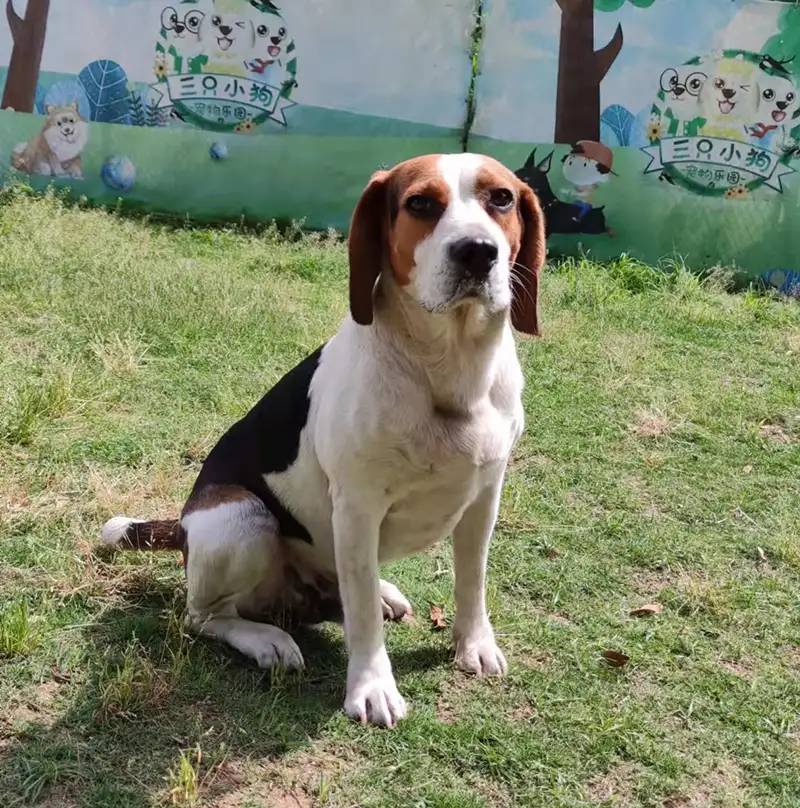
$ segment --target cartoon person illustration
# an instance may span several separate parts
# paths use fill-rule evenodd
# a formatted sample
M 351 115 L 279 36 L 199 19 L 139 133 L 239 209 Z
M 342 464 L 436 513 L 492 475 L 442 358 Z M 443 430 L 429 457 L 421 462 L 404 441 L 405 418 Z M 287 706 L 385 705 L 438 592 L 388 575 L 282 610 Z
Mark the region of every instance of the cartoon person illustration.
M 798 90 L 788 71 L 784 66 L 788 62 L 780 62 L 766 55 L 760 61 L 761 72 L 758 81 L 759 91 L 758 112 L 755 123 L 749 129 L 750 135 L 759 146 L 770 149 L 774 147 L 780 150 L 784 148 L 790 136 L 789 131 L 791 127 L 786 125 L 792 120 L 793 114 L 798 105 Z
M 573 220 L 580 223 L 593 208 L 591 200 L 597 187 L 608 181 L 613 173 L 613 154 L 610 148 L 598 142 L 583 139 L 575 144 L 569 154 L 562 159 L 564 178 L 572 185 L 561 192 L 575 197 Z
M 702 128 L 702 135 L 746 142 L 749 136 L 747 126 L 752 125 L 757 113 L 759 100 L 758 67 L 741 56 L 734 58 L 722 58 L 714 63 L 700 92 L 700 103 L 702 115 L 706 120 Z
M 705 121 L 701 116 L 699 97 L 708 75 L 696 66 L 685 65 L 675 68 L 669 67 L 660 76 L 660 88 L 667 106 L 661 120 L 667 123 L 666 136 L 670 137 L 683 136 L 696 137 Z

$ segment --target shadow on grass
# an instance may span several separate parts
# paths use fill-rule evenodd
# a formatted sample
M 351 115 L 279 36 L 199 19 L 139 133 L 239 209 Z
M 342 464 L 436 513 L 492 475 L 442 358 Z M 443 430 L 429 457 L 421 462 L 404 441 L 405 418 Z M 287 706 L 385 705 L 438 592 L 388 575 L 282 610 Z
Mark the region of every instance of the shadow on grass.
M 262 671 L 250 660 L 218 642 L 188 634 L 182 628 L 184 589 L 172 575 L 157 577 L 152 568 L 136 570 L 114 589 L 114 597 L 95 619 L 69 639 L 69 650 L 60 649 L 50 685 L 63 693 L 50 713 L 25 718 L 25 728 L 12 742 L 0 742 L 0 804 L 9 806 L 38 804 L 53 808 L 129 806 L 133 808 L 170 803 L 169 791 L 180 779 L 181 754 L 191 761 L 199 745 L 203 761 L 196 769 L 204 804 L 215 804 L 223 795 L 245 786 L 245 762 L 255 760 L 263 777 L 285 756 L 307 747 L 327 729 L 335 734 L 347 720 L 342 712 L 347 661 L 341 630 L 336 626 L 301 627 L 292 631 L 308 665 L 304 672 Z M 424 646 L 393 653 L 398 676 L 449 663 L 449 648 Z
M 294 633 L 311 672 L 260 671 L 255 664 L 223 645 L 188 635 L 181 629 L 182 593 L 175 594 L 174 579 L 164 582 L 135 576 L 107 609 L 71 643 L 80 653 L 53 674 L 54 681 L 63 683 L 70 700 L 53 721 L 30 721 L 14 743 L 0 745 L 0 785 L 4 792 L 2 805 L 95 806 L 151 806 L 169 790 L 169 770 L 178 771 L 181 752 L 199 745 L 203 752 L 201 779 L 212 773 L 226 762 L 254 758 L 274 761 L 308 744 L 341 708 L 346 658 L 342 640 L 328 629 L 304 628 Z M 238 785 L 228 775 L 215 785 L 223 790 Z

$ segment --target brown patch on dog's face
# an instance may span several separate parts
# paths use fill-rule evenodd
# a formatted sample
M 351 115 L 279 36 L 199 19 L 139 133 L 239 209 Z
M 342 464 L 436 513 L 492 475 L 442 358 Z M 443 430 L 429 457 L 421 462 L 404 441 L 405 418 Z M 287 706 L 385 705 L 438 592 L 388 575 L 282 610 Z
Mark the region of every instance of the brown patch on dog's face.
M 387 238 L 392 272 L 399 285 L 405 286 L 410 282 L 415 263 L 415 252 L 418 245 L 432 234 L 450 202 L 450 190 L 438 170 L 438 159 L 436 155 L 428 155 L 400 165 L 390 174 L 387 195 Z
M 475 195 L 487 213 L 501 228 L 510 247 L 512 263 L 516 260 L 522 241 L 524 227 L 519 212 L 520 199 L 525 187 L 512 173 L 501 164 L 487 158 L 477 175 L 476 182 Z
M 539 335 L 538 298 L 539 275 L 545 260 L 546 246 L 543 214 L 538 199 L 531 188 L 498 161 L 484 156 L 482 168 L 477 173 L 476 194 L 487 213 L 502 230 L 510 248 L 510 255 L 512 294 L 512 323 L 517 330 L 530 334 Z

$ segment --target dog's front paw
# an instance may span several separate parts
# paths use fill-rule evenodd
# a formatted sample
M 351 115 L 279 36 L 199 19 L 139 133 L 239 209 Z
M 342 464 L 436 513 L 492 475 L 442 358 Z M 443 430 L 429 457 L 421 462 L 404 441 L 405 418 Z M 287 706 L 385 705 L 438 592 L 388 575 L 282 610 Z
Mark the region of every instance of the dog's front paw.
M 393 728 L 397 722 L 405 717 L 407 710 L 405 701 L 398 690 L 391 670 L 377 670 L 367 669 L 353 676 L 348 676 L 348 690 L 344 706 L 347 715 L 361 722 Z
M 462 671 L 480 676 L 502 676 L 506 674 L 508 666 L 505 657 L 495 641 L 494 635 L 490 626 L 486 626 L 474 631 L 456 635 L 456 654 L 455 658 L 456 666 Z

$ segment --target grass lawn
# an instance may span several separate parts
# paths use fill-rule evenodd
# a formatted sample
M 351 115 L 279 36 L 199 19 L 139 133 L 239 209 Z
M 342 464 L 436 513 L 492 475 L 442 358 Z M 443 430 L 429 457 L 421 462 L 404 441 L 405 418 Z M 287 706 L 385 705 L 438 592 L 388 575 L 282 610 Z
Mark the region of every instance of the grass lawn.
M 447 632 L 435 630 L 429 616 L 434 605 L 452 618 L 452 564 L 447 545 L 383 571 L 410 596 L 416 620 L 387 627 L 388 648 L 411 713 L 395 732 L 361 727 L 342 714 L 346 663 L 340 629 L 330 625 L 296 635 L 309 667 L 303 674 L 267 673 L 221 646 L 182 632 L 183 573 L 177 555 L 97 557 L 91 550 L 104 520 L 117 512 L 144 517 L 175 517 L 206 453 L 223 430 L 299 359 L 330 335 L 345 311 L 346 259 L 342 245 L 329 238 L 280 239 L 275 233 L 168 229 L 10 192 L 0 207 L 0 804 L 55 808 L 176 805 L 246 808 L 331 806 L 465 808 L 480 806 L 677 808 L 800 807 L 800 307 L 747 292 L 733 296 L 680 270 L 668 277 L 624 260 L 608 268 L 572 262 L 548 269 L 543 284 L 544 338 L 519 342 L 526 375 L 527 430 L 512 462 L 491 554 L 489 605 L 511 668 L 505 681 L 474 680 L 454 671 Z M 630 657 L 621 668 L 602 661 L 605 650 Z M 649 603 L 657 607 L 638 619 L 630 612 Z

